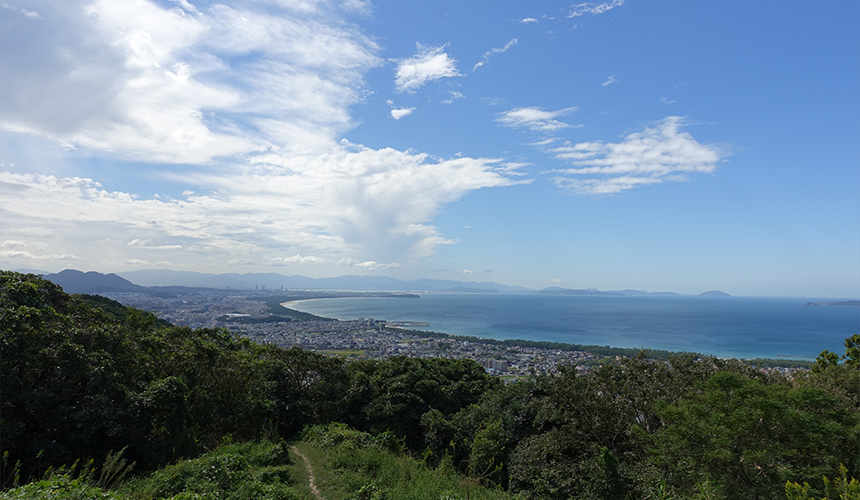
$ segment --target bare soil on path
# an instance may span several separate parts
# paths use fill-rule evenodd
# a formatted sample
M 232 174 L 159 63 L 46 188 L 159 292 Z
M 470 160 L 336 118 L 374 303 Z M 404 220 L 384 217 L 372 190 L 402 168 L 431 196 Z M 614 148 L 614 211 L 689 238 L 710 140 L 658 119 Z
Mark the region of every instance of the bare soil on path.
M 310 460 L 294 446 L 290 446 L 291 451 L 292 451 L 300 457 L 301 457 L 305 464 L 308 476 L 309 487 L 317 500 L 325 500 L 316 485 L 312 466 Z

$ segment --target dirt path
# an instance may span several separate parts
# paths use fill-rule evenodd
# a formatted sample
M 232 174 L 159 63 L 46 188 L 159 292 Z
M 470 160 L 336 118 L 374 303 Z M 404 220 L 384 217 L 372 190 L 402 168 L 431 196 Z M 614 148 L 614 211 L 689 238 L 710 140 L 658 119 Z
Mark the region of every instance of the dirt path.
M 303 454 L 294 446 L 290 446 L 290 449 L 296 454 L 303 459 L 308 474 L 308 478 L 309 486 L 312 492 L 317 500 L 325 500 L 316 486 L 313 471 L 310 460 Z

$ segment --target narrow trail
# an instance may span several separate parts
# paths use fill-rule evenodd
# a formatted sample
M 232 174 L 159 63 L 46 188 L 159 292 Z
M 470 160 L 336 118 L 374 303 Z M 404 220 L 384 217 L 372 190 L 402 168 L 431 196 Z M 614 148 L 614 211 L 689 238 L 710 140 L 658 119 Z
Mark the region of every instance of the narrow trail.
M 315 483 L 315 480 L 311 463 L 309 459 L 303 454 L 294 446 L 290 446 L 291 451 L 292 451 L 300 457 L 301 457 L 305 464 L 308 475 L 309 486 L 312 492 L 317 500 L 326 500 L 321 494 Z

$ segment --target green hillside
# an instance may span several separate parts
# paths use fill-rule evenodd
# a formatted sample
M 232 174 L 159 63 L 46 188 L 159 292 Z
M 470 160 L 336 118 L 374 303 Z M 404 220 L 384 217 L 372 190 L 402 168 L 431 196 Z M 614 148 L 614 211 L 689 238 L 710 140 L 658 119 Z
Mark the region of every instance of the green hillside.
M 0 483 L 6 498 L 313 498 L 302 453 L 309 460 L 324 498 L 579 498 L 626 499 L 645 498 L 786 499 L 786 482 L 793 498 L 837 497 L 836 486 L 848 488 L 860 469 L 860 335 L 846 340 L 846 356 L 823 352 L 810 371 L 794 372 L 791 377 L 766 373 L 742 361 L 678 355 L 662 361 L 634 355 L 595 367 L 585 377 L 564 366 L 558 374 L 505 385 L 469 360 L 391 358 L 381 361 L 348 361 L 300 350 L 257 344 L 223 330 L 166 326 L 147 313 L 89 297 L 73 297 L 38 276 L 2 271 L 0 275 L 0 442 L 3 455 Z

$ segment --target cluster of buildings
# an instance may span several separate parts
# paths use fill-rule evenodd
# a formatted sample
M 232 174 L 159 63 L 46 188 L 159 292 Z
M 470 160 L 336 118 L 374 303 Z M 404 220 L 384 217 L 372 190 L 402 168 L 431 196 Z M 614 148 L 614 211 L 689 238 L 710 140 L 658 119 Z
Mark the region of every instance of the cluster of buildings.
M 125 305 L 149 311 L 178 326 L 226 328 L 260 343 L 268 343 L 286 347 L 298 347 L 326 354 L 358 359 L 380 359 L 393 356 L 404 356 L 425 358 L 472 359 L 486 368 L 488 372 L 504 376 L 521 377 L 536 373 L 542 374 L 555 372 L 558 365 L 578 365 L 581 371 L 586 370 L 584 363 L 595 358 L 584 352 L 522 347 L 503 346 L 493 342 L 464 341 L 445 336 L 432 336 L 401 328 L 401 324 L 389 324 L 385 321 L 361 318 L 350 321 L 285 318 L 273 315 L 264 301 L 255 296 L 208 293 L 186 294 L 173 297 L 160 297 L 137 293 L 123 293 L 117 292 L 104 295 Z
M 471 359 L 484 366 L 488 372 L 510 378 L 526 377 L 533 373 L 548 374 L 556 372 L 559 365 L 574 366 L 583 373 L 597 358 L 585 352 L 502 345 L 494 341 L 467 341 L 448 336 L 421 332 L 402 327 L 419 328 L 426 325 L 418 323 L 390 323 L 372 318 L 347 321 L 328 319 L 304 319 L 273 314 L 265 299 L 274 296 L 265 292 L 212 291 L 170 296 L 157 296 L 139 293 L 117 292 L 104 295 L 125 305 L 149 311 L 177 326 L 223 328 L 248 337 L 257 342 L 304 349 L 354 359 L 381 359 L 393 356 L 428 358 Z M 793 368 L 768 367 L 761 370 L 768 372 L 776 371 L 790 377 Z M 297 291 L 294 299 L 311 298 Z

